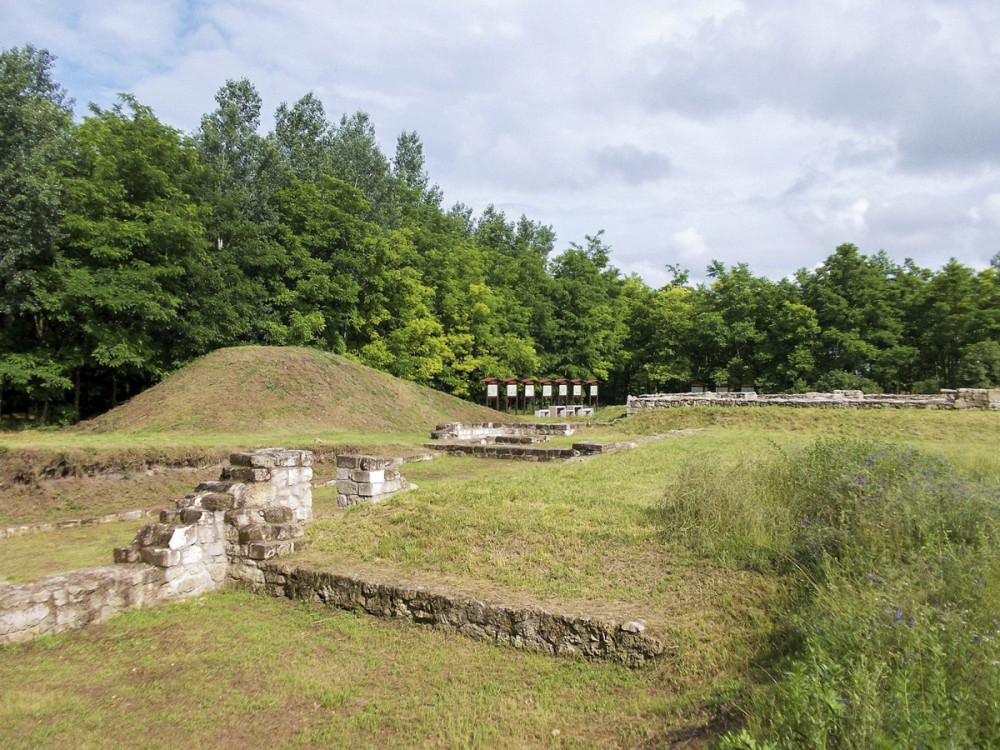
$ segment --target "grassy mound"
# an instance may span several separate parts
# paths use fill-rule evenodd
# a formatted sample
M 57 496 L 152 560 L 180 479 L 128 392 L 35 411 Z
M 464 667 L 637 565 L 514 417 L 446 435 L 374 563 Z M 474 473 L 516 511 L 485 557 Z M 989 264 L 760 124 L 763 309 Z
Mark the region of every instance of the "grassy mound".
M 446 421 L 480 421 L 498 418 L 496 412 L 437 391 L 402 380 L 329 353 L 306 348 L 252 346 L 221 349 L 208 354 L 112 411 L 81 425 L 81 429 L 103 432 L 173 431 L 227 433 L 255 432 L 292 433 L 314 430 L 368 432 L 419 432 Z

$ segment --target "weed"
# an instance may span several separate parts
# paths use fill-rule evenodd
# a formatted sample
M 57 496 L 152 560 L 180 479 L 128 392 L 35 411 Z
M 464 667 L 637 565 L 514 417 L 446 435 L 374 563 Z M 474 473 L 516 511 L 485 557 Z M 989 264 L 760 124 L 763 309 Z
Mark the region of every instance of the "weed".
M 668 536 L 681 538 L 717 558 L 783 573 L 797 584 L 799 605 L 786 616 L 785 643 L 772 645 L 773 661 L 763 663 L 777 682 L 753 692 L 745 708 L 753 738 L 786 746 L 842 747 L 995 746 L 1000 742 L 1000 644 L 997 640 L 1000 588 L 989 574 L 1000 565 L 1000 492 L 997 487 L 958 473 L 944 461 L 911 448 L 864 440 L 822 440 L 798 454 L 742 461 L 721 475 L 706 475 L 698 464 L 688 468 L 659 511 Z M 742 734 L 728 736 L 726 747 L 752 747 Z

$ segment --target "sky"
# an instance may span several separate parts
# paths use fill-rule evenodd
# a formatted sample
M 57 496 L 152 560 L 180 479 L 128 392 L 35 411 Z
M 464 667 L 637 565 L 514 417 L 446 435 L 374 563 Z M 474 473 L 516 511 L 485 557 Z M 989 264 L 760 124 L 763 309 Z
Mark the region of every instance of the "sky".
M 713 259 L 729 265 L 745 262 L 755 274 L 777 279 L 818 264 L 844 242 L 937 270 L 952 257 L 979 270 L 1000 250 L 1000 8 L 995 0 L 706 0 L 636 1 L 440 0 L 424 3 L 390 0 L 1 0 L 0 48 L 35 44 L 58 57 L 53 74 L 75 100 L 81 118 L 90 102 L 108 108 L 120 91 L 133 94 L 167 124 L 192 133 L 226 79 L 249 78 L 263 97 L 267 130 L 277 106 L 311 92 L 321 99 L 330 121 L 362 109 L 370 114 L 383 150 L 391 157 L 399 132 L 416 130 L 422 140 L 429 177 L 443 189 L 445 207 L 461 201 L 479 213 L 491 202 L 512 220 L 523 215 L 554 228 L 559 251 L 604 229 L 614 265 L 658 288 L 671 278 L 666 264 L 681 266 L 698 282 Z

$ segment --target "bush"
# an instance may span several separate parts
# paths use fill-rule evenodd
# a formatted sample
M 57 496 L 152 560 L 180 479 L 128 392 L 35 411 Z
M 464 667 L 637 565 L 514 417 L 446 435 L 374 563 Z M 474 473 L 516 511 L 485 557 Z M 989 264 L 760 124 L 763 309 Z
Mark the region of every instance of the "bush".
M 923 380 L 914 383 L 911 390 L 913 394 L 936 394 L 940 392 L 941 388 L 941 383 L 936 377 Z
M 943 461 L 908 448 L 868 441 L 823 440 L 796 455 L 778 454 L 764 460 L 742 461 L 721 476 L 702 465 L 689 466 L 661 510 L 670 534 L 723 561 L 761 567 L 785 574 L 798 591 L 799 609 L 785 614 L 782 642 L 773 644 L 769 675 L 778 679 L 746 698 L 747 732 L 727 737 L 725 747 L 749 747 L 747 737 L 762 746 L 865 747 L 1000 746 L 1000 643 L 997 639 L 1000 587 L 993 572 L 1000 568 L 1000 494 L 997 489 L 959 475 Z

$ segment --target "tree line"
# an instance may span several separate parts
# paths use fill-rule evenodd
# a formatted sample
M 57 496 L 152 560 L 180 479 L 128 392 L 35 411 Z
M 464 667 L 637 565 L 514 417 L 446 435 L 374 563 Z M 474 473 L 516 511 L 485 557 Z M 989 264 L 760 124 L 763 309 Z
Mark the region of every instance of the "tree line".
M 825 390 L 842 387 L 902 391 L 1000 383 L 1000 253 L 988 269 L 977 272 L 953 260 L 935 272 L 842 244 L 819 267 L 776 282 L 754 275 L 746 265 L 710 264 L 708 283 L 692 285 L 685 270 L 671 266 L 673 281 L 659 290 L 615 268 L 602 230 L 558 251 L 553 228 L 523 216 L 514 220 L 490 205 L 478 216 L 461 202 L 445 209 L 441 190 L 429 180 L 418 133 L 401 132 L 391 157 L 381 151 L 370 116 L 360 111 L 331 122 L 313 94 L 277 108 L 272 131 L 261 134 L 262 98 L 248 79 L 226 81 L 194 133 L 183 133 L 159 121 L 151 109 L 129 94 L 75 122 L 67 92 L 53 79 L 50 53 L 28 46 L 0 51 L 0 415 L 16 413 L 66 423 L 102 412 L 208 351 L 237 344 L 308 345 L 343 354 L 402 378 L 475 400 L 484 376 L 560 376 L 601 379 L 611 400 L 638 392 L 685 390 L 695 380 L 726 385 L 752 380 L 762 392 Z

